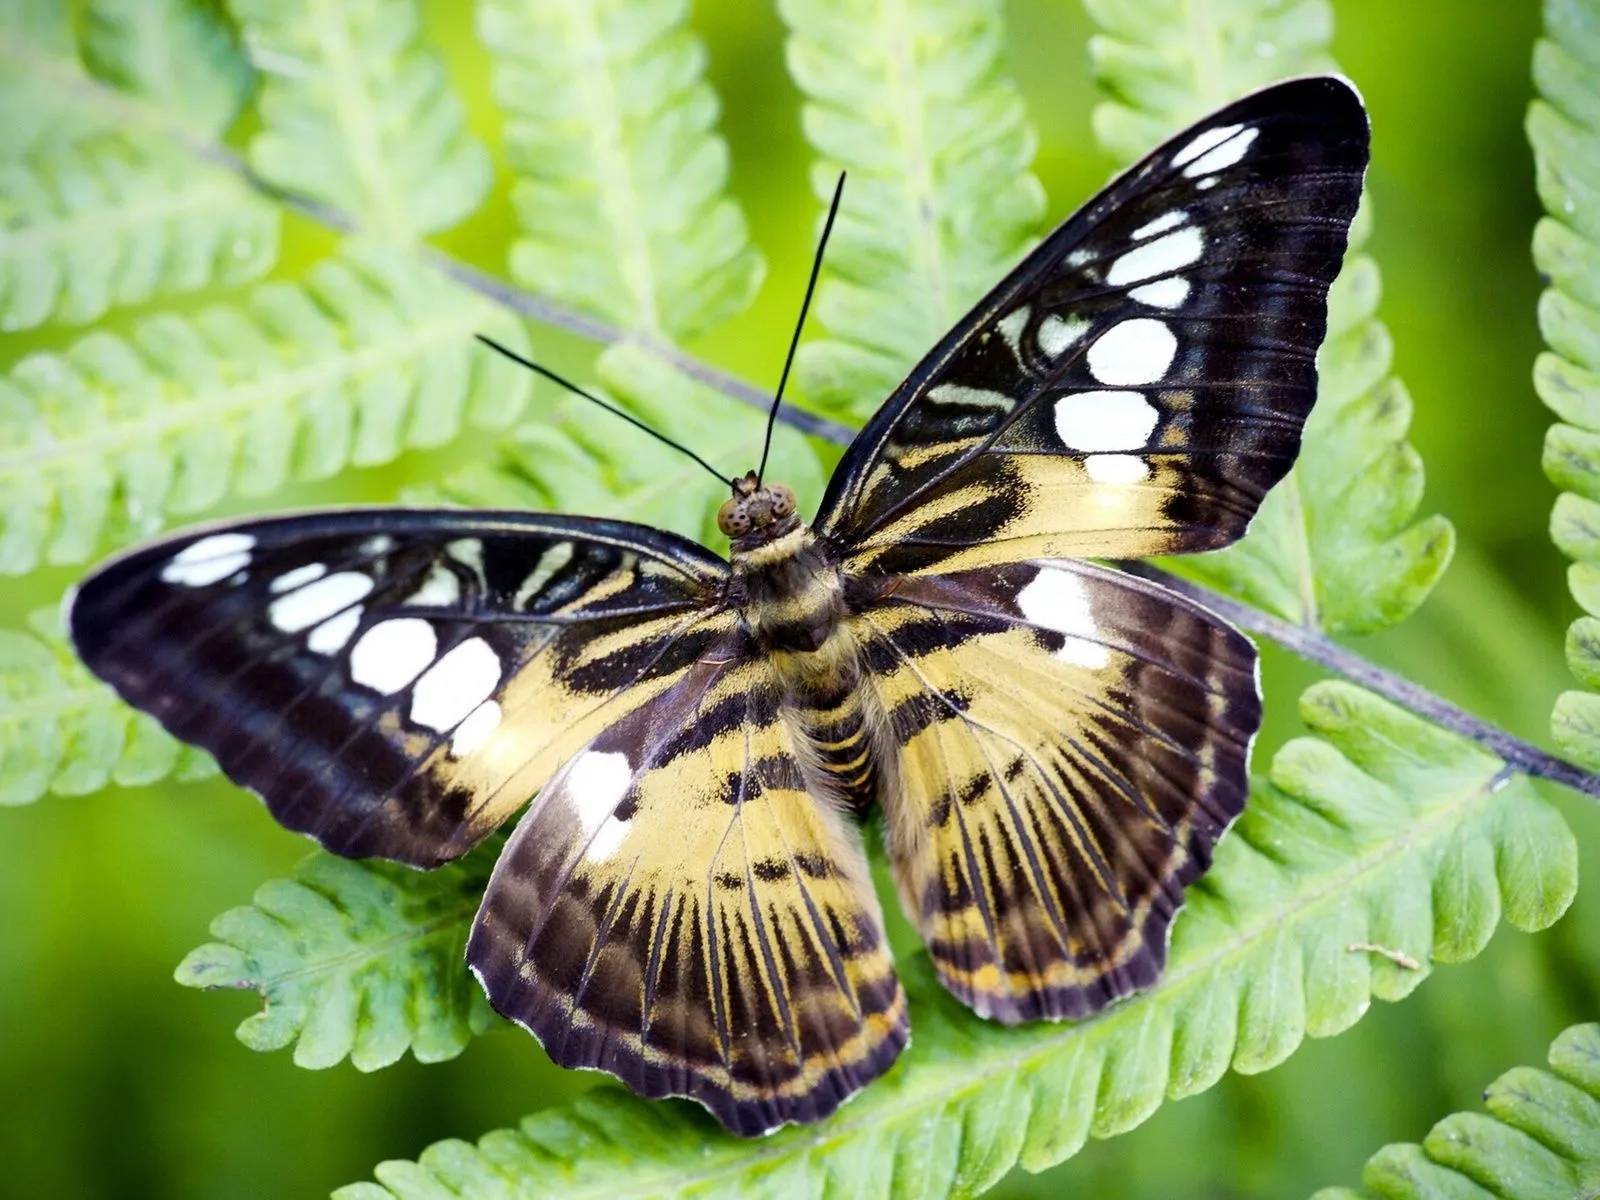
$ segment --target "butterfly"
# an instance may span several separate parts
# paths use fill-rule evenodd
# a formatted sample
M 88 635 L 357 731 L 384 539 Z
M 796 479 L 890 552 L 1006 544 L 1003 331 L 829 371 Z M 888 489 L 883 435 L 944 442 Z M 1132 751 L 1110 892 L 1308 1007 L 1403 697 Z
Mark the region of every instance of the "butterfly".
M 790 490 L 753 472 L 736 479 L 719 515 L 730 557 L 651 527 L 581 516 L 378 508 L 298 513 L 191 529 L 109 560 L 80 584 L 70 605 L 71 638 L 88 667 L 178 736 L 205 748 L 283 824 L 343 856 L 375 856 L 426 868 L 460 857 L 518 812 L 471 929 L 466 959 L 498 1011 L 529 1029 L 558 1064 L 608 1071 L 641 1096 L 689 1096 L 743 1136 L 822 1118 L 890 1067 L 909 1040 L 908 1012 L 861 843 L 861 819 L 878 810 L 898 895 L 944 986 L 979 1015 L 1005 1023 L 1084 1017 L 1158 979 L 1174 914 L 1246 800 L 1248 752 L 1261 717 L 1254 646 L 1190 599 L 1088 560 L 1206 551 L 1233 543 L 1295 459 L 1316 389 L 1315 359 L 1368 159 L 1368 121 L 1358 93 L 1343 79 L 1313 76 L 1271 86 L 1209 115 L 1152 152 L 1051 233 L 928 353 L 852 441 L 809 525 Z

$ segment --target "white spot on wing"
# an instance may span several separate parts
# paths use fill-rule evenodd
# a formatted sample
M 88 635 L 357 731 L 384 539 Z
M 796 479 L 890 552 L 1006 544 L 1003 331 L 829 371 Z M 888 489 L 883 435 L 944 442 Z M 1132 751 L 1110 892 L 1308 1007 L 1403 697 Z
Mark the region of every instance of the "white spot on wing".
M 1087 452 L 1131 450 L 1145 448 L 1159 420 L 1158 410 L 1140 393 L 1119 391 L 1090 391 L 1063 396 L 1054 406 L 1055 428 L 1063 444 L 1069 449 Z
M 1179 308 L 1188 298 L 1191 288 L 1190 281 L 1178 275 L 1132 288 L 1129 293 L 1130 297 L 1148 306 L 1171 310 Z
M 476 708 L 456 727 L 450 749 L 450 755 L 458 759 L 478 751 L 488 740 L 499 726 L 503 714 L 500 705 L 493 700 L 486 700 Z
M 627 833 L 628 822 L 619 821 L 616 817 L 610 816 L 602 824 L 591 840 L 585 857 L 592 861 L 603 861 L 614 855 Z
M 269 586 L 269 591 L 274 594 L 279 594 L 296 589 L 323 576 L 326 572 L 325 564 L 311 563 L 292 570 L 272 580 Z
M 1045 317 L 1038 328 L 1037 337 L 1040 348 L 1047 357 L 1057 357 L 1079 340 L 1089 327 L 1090 322 L 1081 318 L 1068 320 L 1051 313 Z
M 1260 133 L 1256 128 L 1248 128 L 1198 157 L 1184 169 L 1184 176 L 1191 178 L 1210 175 L 1236 164 L 1242 159 Z
M 307 637 L 307 648 L 315 653 L 326 655 L 334 654 L 346 645 L 359 624 L 363 608 L 357 606 L 348 609 L 316 626 Z
M 1019 611 L 1031 624 L 1063 634 L 1066 640 L 1054 656 L 1070 664 L 1094 670 L 1104 669 L 1110 663 L 1110 651 L 1093 639 L 1098 636 L 1089 595 L 1081 579 L 1071 572 L 1048 564 L 1039 564 L 1038 575 L 1017 593 L 1016 601 Z
M 956 384 L 945 383 L 932 387 L 926 395 L 930 402 L 937 403 L 992 408 L 1004 410 L 1013 406 L 1015 402 L 1011 397 L 998 392 Z
M 1243 129 L 1243 125 L 1235 124 L 1206 130 L 1197 136 L 1172 157 L 1172 165 L 1178 168 L 1185 165 L 1232 138 Z
M 632 773 L 628 758 L 620 752 L 588 751 L 580 755 L 568 772 L 562 788 L 562 798 L 574 815 L 590 842 L 585 858 L 602 860 L 614 854 L 627 830 L 628 823 L 617 819 L 614 814 L 627 792 Z
M 374 581 L 366 575 L 356 572 L 338 572 L 318 579 L 273 601 L 268 608 L 268 616 L 274 626 L 284 633 L 295 633 L 320 623 L 362 600 L 373 589 Z
M 1122 255 L 1113 263 L 1106 275 L 1106 283 L 1112 286 L 1121 286 L 1172 273 L 1199 261 L 1204 249 L 1204 236 L 1199 228 L 1190 226 L 1140 244 Z
M 1164 377 L 1177 352 L 1177 338 L 1164 322 L 1151 318 L 1135 318 L 1119 323 L 1101 336 L 1088 350 L 1088 368 L 1098 382 L 1108 385 L 1142 385 L 1156 383 Z
M 533 570 L 519 588 L 514 598 L 512 607 L 518 611 L 523 610 L 531 599 L 535 598 L 545 587 L 553 576 L 570 562 L 574 554 L 573 544 L 567 540 L 551 545 L 542 553 Z
M 393 694 L 404 688 L 432 661 L 437 649 L 437 637 L 431 623 L 419 618 L 398 618 L 380 622 L 368 630 L 356 643 L 350 654 L 350 675 L 355 682 L 384 694 Z
M 1098 484 L 1114 486 L 1126 486 L 1144 482 L 1148 478 L 1149 470 L 1147 463 L 1137 455 L 1108 453 L 1090 455 L 1085 459 L 1084 466 L 1091 480 Z
M 256 539 L 252 535 L 240 533 L 222 533 L 203 538 L 182 549 L 162 570 L 160 576 L 163 582 L 194 587 L 206 586 L 217 582 L 248 566 Z
M 1140 240 L 1157 235 L 1184 223 L 1189 218 L 1184 210 L 1179 209 L 1169 211 L 1133 231 L 1130 237 L 1134 240 Z
M 502 667 L 499 657 L 483 638 L 473 637 L 457 645 L 439 659 L 418 681 L 414 689 L 410 718 L 412 722 L 444 732 L 453 729 L 488 698 L 500 681 Z
M 1022 362 L 1021 338 L 1031 314 L 1031 306 L 1023 305 L 1009 314 L 998 322 L 996 327 L 1018 360 Z
M 460 581 L 445 565 L 435 561 L 423 583 L 404 601 L 404 605 L 446 608 L 456 605 L 461 596 Z

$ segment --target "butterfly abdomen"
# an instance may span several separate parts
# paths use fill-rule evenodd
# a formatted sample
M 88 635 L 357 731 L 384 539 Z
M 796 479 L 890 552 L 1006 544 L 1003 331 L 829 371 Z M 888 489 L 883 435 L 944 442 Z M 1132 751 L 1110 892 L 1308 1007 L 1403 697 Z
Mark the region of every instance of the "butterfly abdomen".
M 863 670 L 855 639 L 849 627 L 845 579 L 827 545 L 798 522 L 794 528 L 762 544 L 733 550 L 733 573 L 744 584 L 744 616 L 755 638 L 766 652 L 783 694 L 786 716 L 811 752 L 807 765 L 826 792 L 840 797 L 860 814 L 874 801 L 877 781 Z

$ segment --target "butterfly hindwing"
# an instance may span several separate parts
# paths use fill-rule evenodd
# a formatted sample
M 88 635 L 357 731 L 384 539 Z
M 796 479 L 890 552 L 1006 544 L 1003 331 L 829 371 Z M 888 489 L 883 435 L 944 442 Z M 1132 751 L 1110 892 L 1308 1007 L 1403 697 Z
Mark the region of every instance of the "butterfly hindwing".
M 607 1070 L 643 1096 L 687 1095 L 703 1103 L 729 1128 L 746 1136 L 821 1117 L 891 1065 L 908 1037 L 905 998 L 888 956 L 881 917 L 859 841 L 840 813 L 809 795 L 792 736 L 763 663 L 727 649 L 712 653 L 670 689 L 600 735 L 569 762 L 524 816 L 496 867 L 469 944 L 468 958 L 498 1010 L 531 1029 L 559 1064 Z
M 1317 78 L 1282 83 L 1227 106 L 1154 151 L 1050 235 L 919 364 L 858 436 L 832 479 L 817 522 L 819 531 L 847 549 L 854 568 L 894 572 L 953 569 L 998 557 L 1127 557 L 1218 548 L 1240 537 L 1267 490 L 1289 471 L 1316 391 L 1315 354 L 1326 329 L 1326 291 L 1339 268 L 1368 156 L 1368 126 L 1359 96 L 1341 79 Z
M 1146 581 L 1081 562 L 1045 560 L 901 580 L 887 603 L 861 617 L 888 739 L 896 746 L 895 788 L 884 795 L 889 850 L 904 906 L 919 928 L 945 985 L 980 1013 L 1006 1021 L 1083 1016 L 1155 980 L 1165 960 L 1167 929 L 1188 885 L 1209 865 L 1211 847 L 1245 803 L 1248 748 L 1261 717 L 1253 648 L 1247 639 L 1197 606 Z
M 78 586 L 69 623 L 78 654 L 128 701 L 156 716 L 171 732 L 210 751 L 231 779 L 259 792 L 278 821 L 347 856 L 380 856 L 426 867 L 463 853 L 530 798 L 577 745 L 666 686 L 734 621 L 713 603 L 726 566 L 695 544 L 644 527 L 569 517 L 370 509 L 302 514 L 190 531 L 113 559 Z

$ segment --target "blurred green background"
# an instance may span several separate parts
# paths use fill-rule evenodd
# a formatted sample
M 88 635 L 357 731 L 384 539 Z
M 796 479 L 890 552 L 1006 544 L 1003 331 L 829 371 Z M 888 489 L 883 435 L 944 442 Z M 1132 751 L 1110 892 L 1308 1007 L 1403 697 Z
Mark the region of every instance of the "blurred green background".
M 316 1074 L 239 1046 L 231 1030 L 256 1004 L 253 995 L 201 994 L 176 987 L 171 970 L 220 910 L 245 902 L 256 884 L 287 869 L 309 849 L 240 792 L 215 782 L 48 798 L 0 816 L 0 1192 L 44 1197 L 272 1197 L 322 1194 L 445 1136 L 473 1137 L 595 1083 L 550 1067 L 530 1038 L 506 1031 L 477 1039 L 457 1061 L 423 1068 L 410 1060 L 368 1077 L 345 1065 Z M 1358 648 L 1522 735 L 1543 742 L 1552 699 L 1568 682 L 1559 647 L 1575 610 L 1544 528 L 1553 494 L 1538 466 L 1546 415 L 1530 389 L 1538 289 L 1527 246 L 1538 211 L 1522 123 L 1539 8 L 1533 0 L 1337 0 L 1336 57 L 1364 90 L 1374 116 L 1374 249 L 1387 285 L 1382 314 L 1397 339 L 1397 371 L 1417 402 L 1413 439 L 1429 467 L 1427 506 L 1457 523 L 1462 547 L 1445 582 L 1414 619 Z M 1046 1176 L 1012 1175 L 996 1196 L 1259 1197 L 1305 1195 L 1324 1183 L 1353 1182 L 1365 1157 L 1388 1140 L 1419 1139 L 1447 1111 L 1477 1106 L 1482 1087 L 1512 1064 L 1536 1062 L 1564 1025 L 1600 1014 L 1600 889 L 1588 889 L 1562 923 L 1538 938 L 1503 930 L 1478 961 L 1440 970 L 1403 1006 L 1380 1005 L 1349 1034 L 1304 1046 L 1284 1067 L 1166 1107 L 1134 1134 L 1095 1145 Z M 690 350 L 765 386 L 775 381 L 809 256 L 815 214 L 797 98 L 783 68 L 781 24 L 767 2 L 698 0 L 693 24 L 707 42 L 733 160 L 733 186 L 771 269 L 758 305 Z M 1012 0 L 1009 65 L 1029 101 L 1053 220 L 1069 214 L 1110 172 L 1089 134 L 1088 22 L 1074 0 Z M 378 500 L 488 451 L 482 435 L 274 498 L 273 506 L 333 499 Z M 479 137 L 499 142 L 484 56 L 472 37 L 470 5 L 427 0 L 427 37 L 445 53 Z M 468 260 L 498 270 L 514 230 L 503 177 L 492 202 L 442 244 Z M 1273 716 L 1264 752 L 1296 732 L 1292 699 L 1315 674 L 1269 651 L 1267 683 Z M 4 624 L 58 597 L 75 572 L 52 568 L 5 585 Z M 295 277 L 333 245 L 329 233 L 291 217 L 276 277 Z M 0 340 L 0 366 L 36 348 L 68 345 L 76 332 L 53 327 Z M 1600 840 L 1600 814 L 1562 794 L 1590 871 Z M 583 374 L 592 347 L 537 333 L 545 360 Z M 137 312 L 118 312 L 106 326 L 124 329 Z

